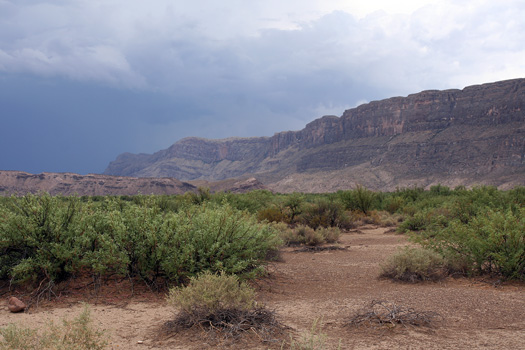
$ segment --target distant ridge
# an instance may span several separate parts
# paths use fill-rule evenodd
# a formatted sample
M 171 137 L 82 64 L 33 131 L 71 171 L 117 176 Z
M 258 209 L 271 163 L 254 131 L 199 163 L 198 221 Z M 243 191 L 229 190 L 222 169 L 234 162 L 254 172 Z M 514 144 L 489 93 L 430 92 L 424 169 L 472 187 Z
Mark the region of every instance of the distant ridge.
M 180 140 L 167 149 L 149 155 L 124 153 L 109 164 L 104 174 L 139 177 L 173 177 L 184 181 L 197 180 L 215 181 L 238 177 L 254 176 L 271 189 L 284 192 L 292 191 L 321 192 L 349 188 L 359 183 L 376 190 L 392 190 L 399 186 L 428 186 L 439 183 L 450 186 L 487 184 L 505 188 L 525 184 L 525 79 L 510 80 L 443 91 L 433 90 L 368 103 L 345 111 L 341 117 L 325 116 L 310 123 L 302 130 L 277 133 L 273 137 L 234 138 L 211 140 L 191 137 Z

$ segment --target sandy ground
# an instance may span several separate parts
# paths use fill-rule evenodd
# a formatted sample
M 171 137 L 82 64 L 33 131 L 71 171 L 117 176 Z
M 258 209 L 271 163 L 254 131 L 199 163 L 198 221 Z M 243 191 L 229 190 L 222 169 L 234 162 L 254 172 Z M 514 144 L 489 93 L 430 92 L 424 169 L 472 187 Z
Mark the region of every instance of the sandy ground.
M 378 279 L 380 264 L 400 247 L 408 244 L 404 236 L 386 232 L 385 228 L 365 227 L 342 236 L 340 245 L 348 249 L 319 252 L 295 252 L 293 248 L 283 249 L 282 261 L 269 264 L 269 276 L 256 282 L 259 300 L 276 313 L 279 320 L 291 328 L 291 332 L 297 336 L 308 333 L 315 321 L 320 319 L 323 325 L 321 332 L 326 334 L 327 349 L 336 349 L 339 343 L 342 349 L 525 349 L 525 285 L 517 283 L 496 283 L 479 279 L 451 278 L 439 283 L 404 284 Z M 94 325 L 107 331 L 111 339 L 109 349 L 188 349 L 223 348 L 227 345 L 211 345 L 197 332 L 175 335 L 167 339 L 159 337 L 159 328 L 173 317 L 174 310 L 165 304 L 161 297 L 101 297 L 90 301 Z M 393 330 L 345 327 L 345 321 L 373 300 L 384 300 L 423 311 L 436 311 L 444 318 L 434 329 L 424 329 L 397 327 Z M 56 304 L 34 307 L 24 314 L 10 314 L 6 308 L 6 294 L 0 304 L 0 327 L 13 323 L 29 327 L 43 327 L 52 320 L 56 322 L 65 317 L 71 319 L 81 312 L 82 306 L 77 299 L 61 300 Z M 253 338 L 230 347 L 237 349 L 280 349 L 280 343 L 262 343 Z

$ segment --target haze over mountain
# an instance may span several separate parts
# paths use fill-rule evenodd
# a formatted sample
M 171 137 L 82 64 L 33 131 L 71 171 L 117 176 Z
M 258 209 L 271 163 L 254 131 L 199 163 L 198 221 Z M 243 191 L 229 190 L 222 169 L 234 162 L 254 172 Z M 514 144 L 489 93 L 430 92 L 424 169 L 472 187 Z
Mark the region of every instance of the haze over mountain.
M 443 184 L 451 186 L 462 185 L 490 184 L 505 188 L 525 184 L 525 78 L 467 87 L 463 90 L 425 91 L 404 97 L 395 97 L 365 104 L 345 111 L 341 117 L 325 116 L 310 123 L 302 130 L 281 132 L 271 137 L 235 138 L 216 140 L 197 138 L 184 138 L 166 149 L 150 155 L 124 153 L 111 162 L 104 173 L 108 175 L 143 177 L 174 177 L 181 180 L 221 180 L 234 177 L 255 176 L 271 189 L 284 192 L 291 191 L 318 192 L 348 188 L 358 183 L 377 190 L 392 190 L 399 186 Z

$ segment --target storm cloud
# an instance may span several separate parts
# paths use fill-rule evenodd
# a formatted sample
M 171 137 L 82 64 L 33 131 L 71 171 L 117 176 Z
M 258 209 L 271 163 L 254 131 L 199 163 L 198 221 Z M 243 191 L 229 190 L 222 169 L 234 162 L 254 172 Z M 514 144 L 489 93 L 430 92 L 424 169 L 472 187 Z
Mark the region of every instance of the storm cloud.
M 402 3 L 396 7 L 391 2 L 305 1 L 287 1 L 285 5 L 275 1 L 200 1 L 192 4 L 182 1 L 19 1 L 0 0 L 0 98 L 3 135 L 0 142 L 0 168 L 7 170 L 41 171 L 102 172 L 107 164 L 121 152 L 154 152 L 188 136 L 219 138 L 234 136 L 270 136 L 275 132 L 300 129 L 308 122 L 325 114 L 341 115 L 344 110 L 364 102 L 431 89 L 461 88 L 470 85 L 525 76 L 525 6 L 522 1 L 423 1 Z

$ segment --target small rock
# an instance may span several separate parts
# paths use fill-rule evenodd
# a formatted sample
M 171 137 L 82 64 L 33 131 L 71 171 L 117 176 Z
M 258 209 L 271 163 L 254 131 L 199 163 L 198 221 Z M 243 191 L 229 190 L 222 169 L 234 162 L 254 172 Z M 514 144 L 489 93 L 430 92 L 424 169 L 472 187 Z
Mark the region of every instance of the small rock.
M 26 306 L 26 304 L 19 299 L 15 297 L 11 297 L 8 302 L 8 308 L 10 312 L 15 313 L 20 312 L 25 310 Z

